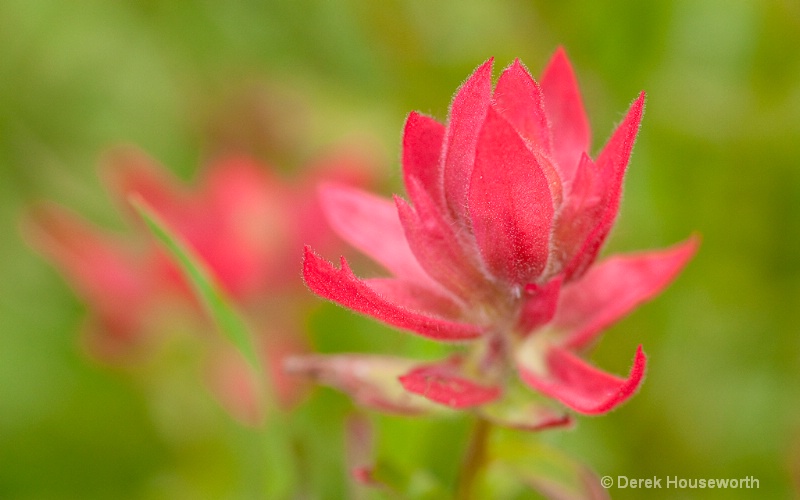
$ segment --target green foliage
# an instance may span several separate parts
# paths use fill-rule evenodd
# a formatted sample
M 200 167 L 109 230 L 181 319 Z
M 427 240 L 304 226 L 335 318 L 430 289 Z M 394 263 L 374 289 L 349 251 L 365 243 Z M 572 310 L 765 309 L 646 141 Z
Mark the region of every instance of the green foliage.
M 86 310 L 62 279 L 24 246 L 17 232 L 19 212 L 33 199 L 55 199 L 98 223 L 121 226 L 94 173 L 95 158 L 107 147 L 122 142 L 137 144 L 186 179 L 205 160 L 226 149 L 216 134 L 227 110 L 235 123 L 248 121 L 236 104 L 274 119 L 284 133 L 278 142 L 255 139 L 254 153 L 285 171 L 296 169 L 317 151 L 341 139 L 368 136 L 386 156 L 387 192 L 400 192 L 399 141 L 403 119 L 412 108 L 444 119 L 451 93 L 473 68 L 492 54 L 500 67 L 519 56 L 536 75 L 557 45 L 564 45 L 575 64 L 599 148 L 639 89 L 648 91 L 647 108 L 626 184 L 621 219 L 609 247 L 616 252 L 668 245 L 697 230 L 704 238 L 698 256 L 669 291 L 609 331 L 592 358 L 597 365 L 623 374 L 637 343 L 643 343 L 652 363 L 641 393 L 620 410 L 601 418 L 579 418 L 575 431 L 540 434 L 536 439 L 588 464 L 602 475 L 760 478 L 759 497 L 787 498 L 796 490 L 800 433 L 800 307 L 800 43 L 800 11 L 795 1 L 505 1 L 452 0 L 209 2 L 6 0 L 0 3 L 0 327 L 0 498 L 190 498 L 247 496 L 250 480 L 271 482 L 277 476 L 252 465 L 264 459 L 260 433 L 237 428 L 207 396 L 190 338 L 176 347 L 186 359 L 162 387 L 146 369 L 104 366 L 87 358 L 78 340 Z M 273 432 L 294 441 L 287 474 L 303 474 L 311 498 L 347 498 L 342 427 L 351 406 L 344 396 L 316 388 L 300 406 L 292 424 Z M 429 470 L 433 483 L 451 485 L 467 439 L 463 421 L 426 421 L 378 417 L 378 456 L 403 475 L 413 474 L 414 463 Z M 442 350 L 326 305 L 306 319 L 311 342 L 326 352 L 350 350 L 408 353 L 435 358 Z M 240 322 L 213 289 L 200 287 L 211 315 L 253 364 L 257 359 Z M 536 498 L 500 478 L 508 498 Z M 289 110 L 258 105 L 269 96 L 291 103 Z M 642 498 L 639 490 L 612 490 L 614 498 Z M 727 490 L 726 498 L 753 498 L 749 490 Z M 670 498 L 674 491 L 652 490 L 647 498 Z M 175 412 L 164 415 L 167 400 Z

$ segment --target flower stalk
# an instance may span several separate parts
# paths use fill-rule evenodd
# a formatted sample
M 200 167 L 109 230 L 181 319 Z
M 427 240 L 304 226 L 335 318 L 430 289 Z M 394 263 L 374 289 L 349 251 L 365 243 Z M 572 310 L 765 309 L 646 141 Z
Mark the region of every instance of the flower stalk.
M 476 485 L 476 481 L 480 476 L 487 463 L 489 442 L 491 436 L 492 424 L 487 420 L 481 417 L 477 417 L 471 434 L 469 442 L 459 474 L 455 498 L 458 500 L 471 500 L 475 498 L 473 495 Z

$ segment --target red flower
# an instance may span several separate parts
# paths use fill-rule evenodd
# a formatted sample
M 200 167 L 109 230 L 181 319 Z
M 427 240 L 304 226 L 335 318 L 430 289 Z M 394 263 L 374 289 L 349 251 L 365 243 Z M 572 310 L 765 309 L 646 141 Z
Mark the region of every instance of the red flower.
M 286 376 L 275 353 L 281 357 L 306 350 L 302 337 L 294 334 L 294 325 L 293 308 L 289 306 L 301 291 L 296 273 L 303 243 L 311 241 L 326 248 L 335 240 L 320 214 L 321 210 L 313 187 L 320 178 L 363 185 L 373 177 L 363 161 L 351 153 L 333 154 L 311 169 L 308 176 L 291 185 L 251 159 L 231 155 L 211 164 L 195 187 L 188 188 L 141 152 L 122 148 L 107 156 L 102 175 L 135 226 L 143 228 L 126 201 L 134 194 L 144 199 L 196 252 L 228 294 L 249 311 L 269 310 L 269 323 L 259 341 L 265 351 L 264 358 L 272 369 L 276 393 L 284 404 L 296 397 L 296 379 Z M 164 328 L 165 315 L 188 314 L 200 318 L 201 311 L 176 264 L 145 234 L 116 236 L 95 228 L 67 210 L 50 202 L 33 207 L 23 227 L 31 244 L 58 267 L 91 308 L 93 315 L 88 331 L 89 349 L 103 359 L 119 359 L 147 346 Z M 255 406 L 246 370 L 239 358 L 220 351 L 213 361 L 211 382 L 232 411 L 246 420 L 252 420 Z
M 694 238 L 667 250 L 595 260 L 617 216 L 624 175 L 643 112 L 644 93 L 637 98 L 599 155 L 593 160 L 588 155 L 590 132 L 573 71 L 562 49 L 557 50 L 538 84 L 518 60 L 504 70 L 492 92 L 491 59 L 478 68 L 454 96 L 446 125 L 414 111 L 405 122 L 402 156 L 404 179 L 410 202 L 396 196 L 393 203 L 349 187 L 326 185 L 320 191 L 329 221 L 339 235 L 383 266 L 392 277 L 361 279 L 355 276 L 343 257 L 340 270 L 307 247 L 303 272 L 307 285 L 318 295 L 392 325 L 441 342 L 471 341 L 471 347 L 462 355 L 437 364 L 413 367 L 397 374 L 405 390 L 451 408 L 477 407 L 484 415 L 511 425 L 532 428 L 568 423 L 568 418 L 537 403 L 509 410 L 501 403 L 514 396 L 515 371 L 525 384 L 583 414 L 605 413 L 631 397 L 642 383 L 646 359 L 640 346 L 628 378 L 607 374 L 588 364 L 581 356 L 605 328 L 666 287 L 696 251 Z M 331 384 L 363 394 L 369 381 L 364 365 L 380 365 L 380 357 L 348 358 L 351 363 L 316 356 L 291 363 L 295 370 L 312 372 Z M 396 406 L 395 393 L 386 389 L 386 369 L 369 390 L 386 396 L 378 407 Z M 361 385 L 351 384 L 356 370 Z M 393 366 L 407 366 L 393 359 Z

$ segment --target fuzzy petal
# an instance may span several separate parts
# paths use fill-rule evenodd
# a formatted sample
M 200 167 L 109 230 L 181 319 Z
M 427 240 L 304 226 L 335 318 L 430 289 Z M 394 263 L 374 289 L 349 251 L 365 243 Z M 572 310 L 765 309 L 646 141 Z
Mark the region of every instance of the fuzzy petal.
M 347 242 L 379 263 L 395 276 L 422 282 L 429 282 L 430 278 L 420 266 L 409 247 L 394 204 L 390 201 L 375 196 L 355 188 L 333 184 L 323 184 L 319 191 L 325 213 L 333 229 Z
M 455 220 L 467 226 L 467 201 L 469 194 L 469 184 L 475 160 L 478 141 L 491 101 L 491 76 L 493 59 L 489 59 L 474 72 L 458 90 L 451 104 L 445 138 L 443 187 L 448 207 Z
M 643 91 L 630 108 L 623 121 L 617 128 L 611 138 L 598 157 L 596 166 L 605 185 L 602 213 L 597 224 L 591 231 L 589 235 L 573 259 L 568 265 L 566 271 L 568 281 L 581 276 L 594 261 L 611 229 L 615 221 L 618 212 L 622 190 L 622 184 L 644 110 L 645 95 Z
M 431 403 L 424 398 L 405 391 L 398 380 L 400 375 L 413 367 L 417 361 L 388 356 L 349 354 L 340 355 L 315 355 L 299 356 L 288 358 L 284 364 L 286 371 L 293 374 L 310 376 L 318 382 L 338 389 L 350 395 L 359 405 L 380 411 L 403 414 L 418 414 L 441 410 L 440 406 Z
M 402 160 L 404 180 L 408 193 L 412 193 L 412 179 L 416 179 L 431 199 L 436 203 L 437 207 L 444 207 L 444 196 L 442 188 L 443 174 L 440 162 L 445 131 L 445 126 L 432 118 L 413 111 L 406 120 L 403 137 L 403 145 Z M 412 200 L 416 205 L 417 201 L 412 194 Z
M 341 258 L 341 269 L 337 269 L 331 264 L 314 253 L 310 248 L 306 247 L 304 263 L 304 274 L 305 282 L 311 290 L 320 296 L 338 303 L 357 312 L 371 316 L 393 326 L 411 331 L 431 339 L 442 341 L 455 341 L 473 339 L 481 335 L 482 329 L 475 325 L 450 321 L 426 312 L 412 310 L 404 305 L 392 303 L 382 296 L 353 274 L 345 259 Z
M 691 238 L 687 241 L 665 250 L 624 256 L 615 256 L 593 266 L 580 280 L 565 287 L 559 300 L 558 311 L 552 326 L 565 334 L 564 344 L 567 348 L 580 349 L 589 346 L 602 330 L 620 319 L 644 302 L 656 296 L 673 281 L 696 252 L 698 245 L 697 238 Z
M 476 240 L 487 266 L 495 275 L 512 283 L 523 284 L 534 281 L 544 269 L 549 255 L 549 243 L 554 211 L 553 201 L 547 178 L 540 163 L 548 160 L 530 151 L 515 130 L 491 107 L 480 136 L 470 191 L 469 208 Z
M 554 260 L 560 271 L 573 260 L 582 247 L 587 238 L 601 220 L 604 209 L 605 189 L 606 183 L 593 161 L 584 153 L 581 157 L 570 191 L 554 226 Z
M 412 208 L 403 198 L 395 197 L 398 213 L 405 232 L 407 242 L 419 263 L 432 278 L 459 297 L 466 299 L 485 289 L 486 277 L 478 268 L 481 262 L 479 255 L 471 255 L 460 242 L 458 237 L 422 186 L 414 177 L 409 181 L 409 192 L 416 205 Z
M 645 373 L 646 357 L 640 345 L 627 379 L 608 374 L 592 366 L 572 352 L 560 347 L 551 347 L 547 352 L 543 370 L 538 370 L 522 363 L 519 364 L 519 373 L 525 383 L 545 395 L 558 400 L 567 406 L 580 413 L 593 415 L 605 413 L 620 405 L 635 394 L 642 382 Z
M 456 409 L 463 409 L 488 403 L 497 399 L 501 396 L 502 390 L 497 386 L 487 386 L 465 377 L 460 370 L 460 359 L 452 358 L 441 363 L 420 366 L 403 375 L 399 379 L 404 388 L 411 393 L 417 394 L 437 403 Z
M 527 335 L 537 328 L 549 322 L 555 314 L 562 282 L 561 278 L 557 277 L 544 285 L 529 284 L 525 288 L 525 296 L 518 322 L 518 329 L 523 335 Z
M 549 155 L 552 149 L 550 129 L 543 105 L 543 98 L 541 89 L 518 59 L 516 59 L 513 64 L 504 70 L 497 83 L 494 93 L 494 103 L 496 108 L 501 114 L 531 146 L 539 149 Z
M 553 145 L 553 154 L 562 179 L 565 185 L 570 185 L 582 153 L 589 150 L 591 142 L 591 132 L 574 72 L 563 48 L 559 47 L 544 71 L 541 80 L 541 87 L 544 98 L 544 107 L 552 129 Z
M 460 316 L 463 309 L 463 304 L 436 291 L 422 285 L 399 278 L 370 278 L 363 281 L 374 291 L 392 303 L 402 304 L 409 309 L 427 311 L 434 315 L 446 318 L 456 318 Z

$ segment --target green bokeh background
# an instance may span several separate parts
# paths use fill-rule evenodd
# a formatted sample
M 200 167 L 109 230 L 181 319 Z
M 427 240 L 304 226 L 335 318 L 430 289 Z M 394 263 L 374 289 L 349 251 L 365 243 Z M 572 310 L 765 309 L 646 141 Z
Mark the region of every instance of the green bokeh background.
M 98 223 L 119 224 L 96 175 L 97 156 L 119 142 L 136 144 L 186 179 L 224 142 L 247 128 L 248 118 L 239 120 L 235 106 L 261 101 L 278 126 L 244 145 L 285 170 L 295 169 L 327 146 L 356 138 L 383 153 L 387 193 L 399 190 L 399 136 L 406 113 L 415 108 L 444 120 L 451 95 L 473 68 L 492 55 L 500 68 L 519 56 L 536 76 L 559 44 L 566 48 L 577 71 L 594 132 L 596 152 L 640 89 L 648 92 L 647 109 L 627 180 L 622 214 L 607 251 L 663 247 L 698 231 L 704 240 L 699 254 L 668 292 L 609 330 L 592 359 L 607 370 L 625 373 L 637 343 L 643 343 L 652 363 L 640 394 L 618 411 L 602 418 L 581 418 L 575 431 L 535 436 L 590 464 L 601 476 L 758 477 L 761 489 L 718 492 L 610 490 L 617 498 L 786 498 L 796 495 L 800 473 L 800 32 L 800 4 L 794 0 L 562 1 L 355 1 L 272 0 L 267 2 L 2 0 L 0 14 L 0 498 L 233 498 L 247 496 L 259 471 L 251 448 L 252 432 L 237 428 L 203 391 L 190 335 L 182 338 L 157 362 L 123 370 L 91 361 L 76 342 L 86 310 L 55 271 L 23 245 L 18 228 L 20 212 L 28 202 L 46 197 L 67 204 Z M 346 397 L 322 388 L 298 410 L 296 428 L 305 438 L 310 498 L 346 498 L 341 427 L 352 409 Z M 446 482 L 454 476 L 470 423 L 464 418 L 430 422 L 372 417 L 379 429 L 379 449 L 407 468 L 425 468 Z M 320 302 L 306 325 L 319 350 L 410 351 L 431 354 L 436 348 Z

